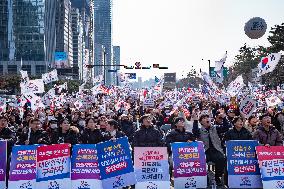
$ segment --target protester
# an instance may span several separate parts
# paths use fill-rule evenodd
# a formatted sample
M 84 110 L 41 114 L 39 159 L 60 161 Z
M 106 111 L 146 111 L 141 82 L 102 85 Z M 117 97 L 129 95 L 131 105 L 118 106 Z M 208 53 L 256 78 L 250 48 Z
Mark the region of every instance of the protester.
M 92 118 L 88 118 L 86 121 L 86 127 L 83 132 L 81 136 L 81 140 L 83 144 L 96 144 L 100 142 L 104 141 L 104 137 L 100 130 L 98 126 L 98 118 L 96 117 Z
M 224 141 L 233 140 L 252 140 L 252 136 L 250 132 L 244 127 L 244 119 L 241 117 L 239 116 L 235 116 L 232 121 L 233 124 L 233 128 L 226 132 L 224 136 Z
M 266 115 L 261 116 L 260 121 L 261 119 L 261 124 L 259 128 L 257 129 L 253 135 L 253 139 L 258 140 L 260 144 L 261 144 L 265 146 L 283 146 L 282 136 L 278 130 L 272 125 L 271 124 L 271 116 L 268 114 L 264 114 Z
M 74 126 L 70 126 L 70 124 L 69 120 L 65 118 L 59 121 L 59 128 L 52 134 L 51 139 L 51 143 L 53 144 L 68 143 L 73 145 L 78 143 L 78 139 L 79 129 Z
M 253 135 L 256 130 L 258 126 L 259 121 L 257 117 L 255 115 L 251 115 L 248 119 L 246 125 L 245 123 L 245 128 Z
M 133 146 L 136 147 L 156 147 L 163 146 L 162 137 L 162 135 L 160 131 L 154 128 L 154 127 L 152 124 L 152 120 L 149 114 L 145 114 L 147 115 L 143 115 L 140 119 L 140 123 L 142 124 L 139 130 L 138 130 L 134 133 L 133 142 Z
M 48 135 L 42 128 L 42 126 L 40 120 L 36 118 L 32 118 L 29 122 L 29 126 L 28 130 L 22 133 L 19 137 L 17 144 L 21 145 L 25 145 L 42 144 L 49 144 L 49 140 Z
M 118 138 L 126 136 L 122 131 L 119 131 L 119 127 L 118 122 L 112 119 L 108 120 L 108 121 L 106 125 L 106 131 L 108 132 L 107 135 L 103 136 L 105 137 L 105 140 L 114 140 Z
M 191 142 L 195 141 L 195 138 L 193 134 L 192 133 L 185 130 L 185 119 L 181 117 L 178 117 L 174 119 L 175 129 L 171 130 L 166 136 L 166 144 L 168 148 L 168 152 L 171 152 L 171 143 L 176 142 Z
M 224 133 L 228 131 L 230 127 L 230 124 L 226 117 L 226 116 L 223 112 L 219 115 L 223 118 L 223 124 L 224 125 L 220 126 L 211 125 L 211 122 L 208 114 L 205 114 L 201 115 L 198 119 L 198 113 L 196 110 L 193 115 L 194 122 L 193 125 L 193 133 L 197 139 L 203 142 L 204 144 L 205 151 L 206 157 L 206 161 L 209 162 L 211 161 L 215 163 L 216 167 L 215 174 L 215 178 L 216 184 L 219 186 L 223 186 L 221 178 L 224 172 L 225 164 L 226 166 L 226 161 L 221 142 L 221 139 L 219 138 L 219 134 Z M 202 126 L 201 128 L 198 128 L 198 120 Z

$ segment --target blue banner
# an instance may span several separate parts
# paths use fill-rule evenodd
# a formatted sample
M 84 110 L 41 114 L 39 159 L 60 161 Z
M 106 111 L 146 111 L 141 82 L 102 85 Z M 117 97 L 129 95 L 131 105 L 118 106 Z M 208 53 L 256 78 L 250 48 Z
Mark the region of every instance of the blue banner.
M 259 145 L 258 141 L 250 140 L 235 140 L 226 142 L 227 154 L 228 183 L 230 188 L 262 188 L 262 184 L 261 180 L 260 173 L 255 147 Z
M 104 189 L 110 189 L 119 188 L 135 184 L 136 182 L 133 165 L 131 157 L 130 145 L 129 145 L 127 137 L 123 137 L 113 141 L 109 141 L 97 144 L 97 152 L 102 183 Z

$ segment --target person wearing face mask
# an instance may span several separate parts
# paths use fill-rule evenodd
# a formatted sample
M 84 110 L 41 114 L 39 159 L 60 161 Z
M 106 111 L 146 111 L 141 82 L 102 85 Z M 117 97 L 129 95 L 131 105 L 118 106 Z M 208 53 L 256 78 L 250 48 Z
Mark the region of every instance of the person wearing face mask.
M 193 125 L 193 129 L 192 131 L 194 135 L 198 140 L 203 142 L 204 144 L 206 159 L 207 162 L 214 162 L 215 164 L 215 179 L 217 186 L 223 186 L 223 184 L 221 178 L 224 173 L 224 169 L 226 164 L 226 161 L 220 137 L 219 138 L 220 134 L 224 133 L 228 131 L 231 125 L 228 120 L 225 114 L 224 115 L 224 110 L 219 110 L 221 111 L 219 115 L 220 116 L 221 116 L 223 120 L 223 124 L 219 126 L 213 125 L 211 123 L 210 118 L 208 114 L 205 114 L 198 116 L 198 112 L 194 110 L 193 117 L 194 122 Z M 198 120 L 201 125 L 201 128 L 198 127 Z
M 83 144 L 96 144 L 101 142 L 104 141 L 104 138 L 98 126 L 97 121 L 98 123 L 98 118 L 90 118 L 86 119 L 86 127 L 83 131 L 82 135 L 81 136 L 81 140 Z
M 261 123 L 260 127 L 259 127 L 253 135 L 253 139 L 258 140 L 261 145 L 268 146 L 282 146 L 283 144 L 282 137 L 280 133 L 271 123 L 271 118 L 269 114 L 266 114 L 260 117 Z
M 224 136 L 224 141 L 233 140 L 252 140 L 252 136 L 250 132 L 244 127 L 244 120 L 243 118 L 239 116 L 235 116 L 232 121 L 233 125 L 233 128 L 226 132 Z

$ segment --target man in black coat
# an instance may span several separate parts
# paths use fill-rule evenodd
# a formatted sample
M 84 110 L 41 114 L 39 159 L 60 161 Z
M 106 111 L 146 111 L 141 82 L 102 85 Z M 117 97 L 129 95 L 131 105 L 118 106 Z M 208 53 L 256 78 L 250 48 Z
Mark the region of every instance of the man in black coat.
M 49 144 L 49 140 L 48 135 L 41 127 L 41 123 L 39 119 L 35 118 L 32 118 L 29 122 L 29 127 L 26 132 L 24 132 L 19 136 L 19 140 L 17 143 L 17 144 L 24 145 L 43 144 Z
M 171 143 L 178 142 L 190 142 L 195 141 L 196 138 L 195 137 L 191 132 L 187 132 L 184 127 L 185 127 L 185 119 L 181 117 L 176 117 L 174 121 L 175 129 L 172 129 L 166 136 L 166 144 L 168 148 L 168 151 L 171 152 Z
M 133 142 L 133 146 L 136 147 L 159 147 L 163 146 L 162 138 L 162 134 L 159 130 L 155 129 L 153 125 L 152 124 L 151 116 L 148 114 L 144 115 L 140 118 L 140 123 L 142 123 L 142 124 L 139 130 L 138 130 L 134 133 Z
M 14 144 L 16 140 L 16 133 L 11 130 L 8 126 L 8 118 L 4 116 L 1 116 L 0 119 L 0 139 L 5 140 L 7 141 L 8 155 L 11 151 L 12 147 Z

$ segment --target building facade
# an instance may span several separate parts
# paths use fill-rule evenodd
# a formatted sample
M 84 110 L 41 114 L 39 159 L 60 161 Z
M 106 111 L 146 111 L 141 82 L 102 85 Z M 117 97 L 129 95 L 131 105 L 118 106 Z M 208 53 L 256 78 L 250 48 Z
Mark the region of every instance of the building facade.
M 0 74 L 17 74 L 20 69 L 26 70 L 33 75 L 44 73 L 47 69 L 45 37 L 45 2 L 41 0 L 26 1 L 20 0 L 0 0 Z
M 78 67 L 79 73 L 79 79 L 82 79 L 83 75 L 80 73 L 82 73 L 83 65 L 83 51 L 84 47 L 83 34 L 83 27 L 82 18 L 78 8 L 72 8 L 71 17 L 72 15 L 72 24 L 73 42 L 73 67 Z
M 70 0 L 58 0 L 56 8 L 56 16 L 55 20 L 56 26 L 56 52 L 66 52 L 68 56 L 68 65 L 69 67 L 73 67 L 73 42 L 72 29 L 71 4 Z
M 112 80 L 110 71 L 109 73 L 107 69 L 111 69 L 112 59 L 112 0 L 97 0 L 95 1 L 94 2 L 94 21 L 95 25 L 94 28 L 95 30 L 94 35 L 95 33 L 94 41 L 98 46 L 102 45 L 105 49 L 105 59 L 104 57 L 105 65 L 104 70 L 105 79 L 105 83 L 106 85 L 110 85 Z M 99 55 L 99 54 L 95 54 L 95 62 L 97 62 L 96 57 L 100 56 Z M 97 51 L 95 51 L 99 53 L 101 52 Z
M 118 85 L 118 76 L 117 71 L 120 70 L 120 46 L 113 46 L 113 63 L 114 67 L 113 65 L 114 70 L 116 70 L 116 72 L 113 72 L 112 75 L 113 82 L 112 83 L 116 85 Z

